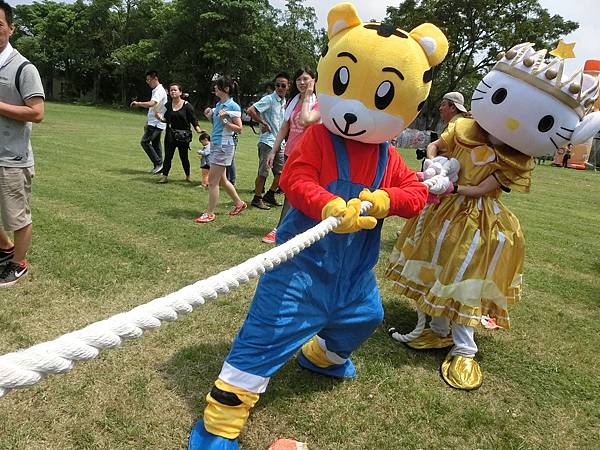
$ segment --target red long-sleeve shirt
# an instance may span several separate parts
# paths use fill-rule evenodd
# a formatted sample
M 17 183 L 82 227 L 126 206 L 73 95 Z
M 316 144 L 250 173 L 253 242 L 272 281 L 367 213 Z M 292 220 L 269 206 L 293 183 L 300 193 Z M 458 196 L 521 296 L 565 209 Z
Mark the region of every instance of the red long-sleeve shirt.
M 318 124 L 308 128 L 294 151 L 286 163 L 280 181 L 280 185 L 292 205 L 307 216 L 315 220 L 321 220 L 321 212 L 324 206 L 336 196 L 324 188 L 338 178 L 336 158 L 331 138 L 325 126 Z M 379 189 L 386 191 L 390 198 L 390 214 L 408 218 L 415 216 L 424 208 L 428 193 L 426 186 L 417 180 L 415 173 L 407 167 L 394 147 L 390 146 L 388 150 L 388 163 Z M 378 144 L 367 144 L 351 140 L 345 141 L 350 167 L 351 181 L 369 186 L 373 183 L 377 169 L 379 148 Z

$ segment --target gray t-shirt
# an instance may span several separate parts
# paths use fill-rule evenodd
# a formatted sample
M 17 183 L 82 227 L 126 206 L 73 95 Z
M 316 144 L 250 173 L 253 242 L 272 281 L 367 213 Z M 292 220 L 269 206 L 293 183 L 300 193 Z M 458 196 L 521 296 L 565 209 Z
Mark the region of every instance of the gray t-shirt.
M 20 77 L 20 95 L 15 86 L 16 73 L 21 63 L 27 60 L 15 49 L 0 69 L 0 101 L 6 103 L 14 105 L 25 105 L 24 101 L 34 97 L 40 97 L 45 98 L 42 81 L 37 70 L 31 63 L 23 67 Z M 31 167 L 35 164 L 30 139 L 32 122 L 23 122 L 8 118 L 0 115 L 0 167 Z

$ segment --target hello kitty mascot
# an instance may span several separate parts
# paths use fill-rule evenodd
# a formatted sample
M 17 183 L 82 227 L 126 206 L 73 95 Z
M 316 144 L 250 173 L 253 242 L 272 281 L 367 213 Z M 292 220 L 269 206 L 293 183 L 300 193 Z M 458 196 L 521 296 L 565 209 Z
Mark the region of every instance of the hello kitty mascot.
M 500 55 L 497 63 L 478 85 L 472 97 L 472 118 L 460 119 L 433 144 L 432 150 L 457 159 L 461 167 L 458 180 L 453 189 L 454 194 L 443 198 L 439 204 L 429 206 L 422 214 L 405 225 L 396 243 L 386 274 L 394 283 L 399 293 L 415 300 L 420 311 L 432 317 L 429 327 L 407 345 L 418 350 L 452 347 L 441 367 L 442 378 L 452 387 L 466 390 L 478 388 L 483 380 L 482 371 L 474 358 L 478 349 L 474 339 L 475 330 L 486 316 L 493 317 L 501 328 L 509 328 L 508 306 L 520 300 L 524 254 L 524 238 L 519 221 L 501 201 L 503 191 L 529 192 L 534 157 L 551 153 L 570 142 L 574 144 L 585 142 L 600 129 L 600 112 L 588 113 L 599 93 L 598 79 L 579 71 L 569 76 L 564 74 L 564 59 L 555 58 L 546 63 L 546 50 L 536 51 L 531 43 L 523 43 Z M 400 341 L 391 328 L 392 337 Z

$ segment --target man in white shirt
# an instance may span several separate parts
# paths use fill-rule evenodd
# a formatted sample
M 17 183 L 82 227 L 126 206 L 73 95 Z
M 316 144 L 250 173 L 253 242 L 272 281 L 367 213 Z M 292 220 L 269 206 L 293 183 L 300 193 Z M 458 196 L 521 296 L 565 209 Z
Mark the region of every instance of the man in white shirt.
M 164 88 L 160 83 L 157 72 L 153 70 L 147 72 L 145 78 L 146 82 L 152 89 L 152 95 L 150 100 L 145 102 L 133 101 L 130 106 L 133 107 L 148 108 L 147 124 L 144 128 L 144 132 L 140 144 L 155 167 L 150 171 L 155 174 L 161 172 L 163 164 L 162 157 L 161 136 L 162 130 L 166 129 L 166 124 L 157 119 L 155 113 L 157 112 L 162 116 L 166 110 L 167 94 Z

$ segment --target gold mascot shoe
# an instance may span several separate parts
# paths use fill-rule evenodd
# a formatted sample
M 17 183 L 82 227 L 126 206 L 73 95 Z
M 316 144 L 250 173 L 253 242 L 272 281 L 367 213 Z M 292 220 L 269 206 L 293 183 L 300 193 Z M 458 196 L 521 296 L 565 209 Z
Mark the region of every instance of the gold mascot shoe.
M 480 366 L 474 359 L 458 355 L 453 355 L 449 352 L 441 366 L 440 370 L 442 377 L 447 384 L 454 388 L 464 390 L 474 390 L 481 386 L 483 379 L 483 375 Z
M 453 341 L 451 333 L 445 337 L 440 336 L 435 333 L 429 328 L 425 328 L 422 333 L 415 339 L 411 341 L 404 343 L 410 348 L 416 350 L 423 350 L 440 349 L 453 346 Z

